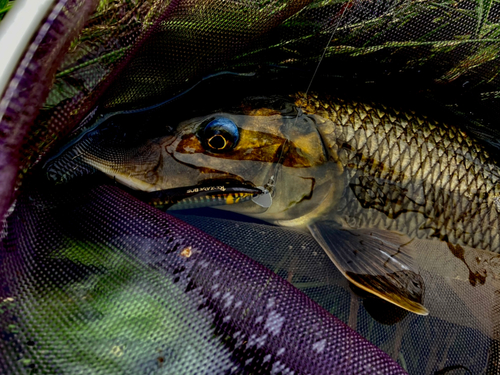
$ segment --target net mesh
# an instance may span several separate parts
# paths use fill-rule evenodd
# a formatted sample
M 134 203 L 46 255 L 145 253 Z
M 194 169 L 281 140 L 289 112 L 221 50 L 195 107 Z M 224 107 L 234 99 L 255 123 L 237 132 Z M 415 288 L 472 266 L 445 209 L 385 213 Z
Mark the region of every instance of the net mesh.
M 429 269 L 429 265 L 454 264 L 452 259 L 438 259 L 421 248 L 421 255 L 428 267 L 420 272 L 426 284 L 426 306 L 430 311 L 430 318 L 406 313 L 382 301 L 371 299 L 350 287 L 343 276 L 324 253 L 322 249 L 309 234 L 290 229 L 207 216 L 184 215 L 180 211 L 176 216 L 235 248 L 264 265 L 305 293 L 316 302 L 381 348 L 408 369 L 409 373 L 429 374 L 460 364 L 473 373 L 486 373 L 493 329 L 491 315 L 485 316 L 485 311 L 493 311 L 495 302 L 490 299 L 498 288 L 496 284 L 488 285 L 473 296 L 467 295 L 468 290 L 460 283 L 444 279 L 436 270 Z
M 115 187 L 100 186 L 89 190 L 52 193 L 34 188 L 18 199 L 16 212 L 8 220 L 9 233 L 16 233 L 15 237 L 7 236 L 2 255 L 2 336 L 0 369 L 8 373 L 39 371 L 54 373 L 248 373 L 302 373 L 306 374 L 381 371 L 385 373 L 405 373 L 389 357 L 275 274 L 236 251 L 195 228 L 131 198 Z M 48 235 L 42 238 L 31 229 L 32 225 Z
M 3 230 L 0 252 L 0 366 L 5 373 L 184 373 L 362 373 L 376 367 L 383 373 L 399 372 L 394 363 L 286 282 L 290 282 L 385 352 L 410 373 L 499 373 L 498 287 L 492 282 L 470 296 L 460 283 L 440 278 L 438 268 L 448 262 L 422 250 L 422 273 L 427 282 L 426 302 L 432 316 L 405 315 L 364 296 L 360 299 L 309 235 L 260 224 L 187 216 L 181 217 L 248 256 L 245 256 L 165 214 L 144 205 L 115 187 L 85 185 L 81 190 L 73 185 L 56 192 L 40 188 L 46 183 L 38 171 L 43 161 L 70 137 L 76 138 L 102 114 L 145 108 L 178 95 L 208 75 L 228 70 L 240 73 L 256 72 L 271 85 L 284 83 L 304 91 L 323 55 L 316 81 L 329 82 L 332 93 L 435 105 L 444 108 L 496 152 L 498 145 L 499 5 L 492 1 L 191 1 L 105 1 L 57 0 L 27 47 L 0 101 L 0 215 L 11 213 Z

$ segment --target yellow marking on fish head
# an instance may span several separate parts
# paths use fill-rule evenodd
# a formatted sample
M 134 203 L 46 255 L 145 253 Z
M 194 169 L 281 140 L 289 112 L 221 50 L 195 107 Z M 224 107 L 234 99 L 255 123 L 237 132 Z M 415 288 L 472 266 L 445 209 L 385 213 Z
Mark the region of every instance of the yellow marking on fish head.
M 308 133 L 302 134 L 297 134 L 293 132 L 290 138 L 290 143 L 283 165 L 288 167 L 301 168 L 306 168 L 311 167 L 325 163 L 327 159 L 325 151 L 323 148 L 321 139 L 315 128 L 310 130 Z

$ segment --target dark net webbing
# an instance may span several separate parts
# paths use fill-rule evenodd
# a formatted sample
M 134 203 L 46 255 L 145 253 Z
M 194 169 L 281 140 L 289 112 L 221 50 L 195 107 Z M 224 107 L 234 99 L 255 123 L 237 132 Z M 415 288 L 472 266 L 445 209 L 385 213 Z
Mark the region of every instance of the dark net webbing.
M 315 82 L 330 82 L 332 92 L 383 100 L 393 96 L 411 103 L 420 96 L 464 119 L 464 125 L 494 148 L 498 146 L 499 4 L 486 1 L 151 1 L 112 1 L 60 0 L 55 2 L 28 47 L 0 101 L 0 215 L 12 209 L 3 233 L 0 256 L 0 365 L 4 373 L 292 373 L 364 373 L 378 365 L 381 373 L 397 372 L 392 361 L 301 294 L 244 256 L 176 220 L 141 204 L 115 187 L 63 188 L 56 194 L 36 190 L 47 183 L 38 170 L 48 154 L 91 125 L 98 114 L 148 107 L 177 95 L 209 75 L 222 71 L 261 74 L 267 85 L 284 72 L 289 86 L 305 91 L 321 56 L 325 53 Z M 426 295 L 431 317 L 408 315 L 396 324 L 391 318 L 400 313 L 354 293 L 310 236 L 280 228 L 218 220 L 185 217 L 189 221 L 269 268 L 376 345 L 412 374 L 464 374 L 499 373 L 499 298 L 495 282 L 469 293 L 462 285 L 438 276 L 447 259 L 422 258 L 422 271 L 430 285 Z M 195 250 L 190 258 L 178 254 L 189 244 Z M 267 307 L 270 300 L 277 304 L 276 310 Z
M 0 147 L 1 151 L 0 168 L 2 175 L 2 183 L 0 187 L 0 215 L 4 216 L 13 198 L 13 189 L 18 181 L 18 173 L 24 171 L 38 159 L 39 149 L 34 146 L 41 142 L 45 143 L 38 127 L 33 125 L 43 102 L 46 98 L 51 87 L 53 78 L 65 52 L 73 38 L 77 36 L 89 14 L 95 7 L 96 1 L 68 1 L 55 5 L 48 13 L 42 27 L 35 34 L 30 44 L 26 46 L 26 51 L 6 88 L 0 101 Z M 55 116 L 52 137 L 63 129 L 60 116 Z M 20 148 L 24 145 L 28 148 L 34 148 L 22 159 Z M 25 144 L 31 139 L 31 144 Z

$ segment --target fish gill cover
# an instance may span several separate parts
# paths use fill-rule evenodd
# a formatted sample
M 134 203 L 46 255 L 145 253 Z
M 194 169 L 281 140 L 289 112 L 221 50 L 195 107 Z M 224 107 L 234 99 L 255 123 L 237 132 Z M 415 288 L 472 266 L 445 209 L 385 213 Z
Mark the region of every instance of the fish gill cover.
M 1 364 L 4 371 L 26 373 L 122 372 L 289 373 L 368 372 L 368 366 L 381 366 L 384 373 L 401 371 L 381 352 L 372 350 L 365 342 L 289 287 L 265 288 L 268 279 L 271 286 L 283 285 L 249 260 L 207 237 L 205 245 L 192 240 L 203 235 L 166 215 L 144 205 L 104 181 L 55 192 L 40 172 L 42 164 L 70 139 L 77 139 L 103 117 L 146 108 L 170 99 L 217 72 L 252 73 L 266 85 L 285 84 L 305 92 L 319 60 L 323 60 L 316 78 L 337 96 L 408 103 L 446 118 L 460 119 L 462 128 L 474 134 L 494 156 L 497 151 L 499 18 L 498 4 L 491 1 L 226 1 L 67 1 L 55 1 L 19 64 L 0 100 L 1 160 L 0 213 L 8 213 L 1 249 Z M 440 276 L 443 267 L 456 267 L 453 258 L 429 260 L 422 272 L 427 280 L 428 317 L 409 315 L 393 325 L 384 325 L 399 313 L 371 298 L 359 299 L 313 240 L 301 232 L 219 219 L 185 218 L 272 269 L 387 353 L 411 374 L 498 372 L 498 309 L 497 280 L 486 278 L 470 291 L 470 283 L 452 282 Z M 313 305 L 314 315 L 282 336 L 283 319 L 271 305 L 293 301 L 283 313 L 288 317 Z M 463 260 L 475 276 L 484 271 L 480 259 Z M 332 324 L 356 344 L 352 347 L 335 338 Z M 249 274 L 235 282 L 235 277 L 251 264 Z M 320 357 L 333 347 L 339 357 Z M 217 100 L 217 89 L 206 96 Z M 235 294 L 250 300 L 237 301 Z M 366 360 L 363 347 L 371 354 Z M 226 312 L 233 305 L 235 313 Z

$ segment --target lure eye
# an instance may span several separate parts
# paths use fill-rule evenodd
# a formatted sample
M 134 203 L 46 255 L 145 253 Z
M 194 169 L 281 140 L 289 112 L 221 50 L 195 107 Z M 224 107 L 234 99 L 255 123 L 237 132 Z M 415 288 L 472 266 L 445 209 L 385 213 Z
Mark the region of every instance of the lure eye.
M 239 132 L 237 127 L 231 119 L 223 118 L 217 118 L 209 120 L 208 124 L 203 128 L 202 137 L 205 148 L 213 152 L 225 152 L 234 148 L 239 140 Z

